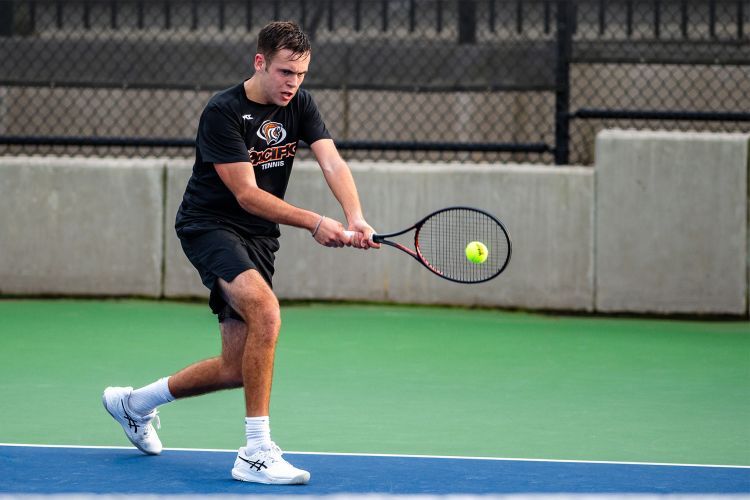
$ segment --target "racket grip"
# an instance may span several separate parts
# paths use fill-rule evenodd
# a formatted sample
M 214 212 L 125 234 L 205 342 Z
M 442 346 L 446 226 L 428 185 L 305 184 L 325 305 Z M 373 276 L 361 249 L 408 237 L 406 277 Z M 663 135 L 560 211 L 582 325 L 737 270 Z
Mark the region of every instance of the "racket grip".
M 351 239 L 356 233 L 355 231 L 345 230 L 344 229 L 344 234 Z M 375 234 L 373 234 L 371 239 L 370 240 L 372 243 L 373 241 L 377 242 L 376 237 L 378 236 Z

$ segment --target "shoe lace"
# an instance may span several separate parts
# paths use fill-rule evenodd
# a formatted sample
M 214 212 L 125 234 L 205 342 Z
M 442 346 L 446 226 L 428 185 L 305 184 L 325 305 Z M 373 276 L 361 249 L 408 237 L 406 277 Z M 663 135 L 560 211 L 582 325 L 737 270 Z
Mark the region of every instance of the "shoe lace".
M 267 454 L 277 461 L 282 461 L 282 462 L 286 461 L 282 458 L 283 452 L 281 449 L 275 442 L 271 441 L 271 447 L 267 450 Z
M 142 417 L 142 421 L 144 425 L 144 437 L 150 435 L 153 426 L 147 424 L 151 423 L 155 424 L 156 428 L 159 429 L 161 428 L 160 423 L 160 419 L 158 415 L 158 410 L 153 410 L 155 411 L 151 413 Z
M 159 429 L 161 428 L 160 423 L 160 419 L 158 415 L 158 411 L 155 411 L 152 421 L 153 422 L 155 423 L 157 429 Z

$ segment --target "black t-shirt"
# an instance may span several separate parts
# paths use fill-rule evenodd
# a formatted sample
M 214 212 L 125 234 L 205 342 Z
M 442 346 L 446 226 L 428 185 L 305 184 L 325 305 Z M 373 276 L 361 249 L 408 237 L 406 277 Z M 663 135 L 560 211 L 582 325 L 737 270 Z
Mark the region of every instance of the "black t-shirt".
M 258 187 L 282 199 L 286 190 L 299 139 L 311 144 L 320 139 L 331 137 L 310 94 L 301 88 L 287 106 L 265 105 L 250 101 L 246 96 L 243 83 L 213 95 L 201 115 L 196 142 L 196 156 L 193 171 L 178 211 L 175 226 L 179 234 L 216 228 L 230 228 L 245 236 L 280 236 L 278 224 L 251 214 L 244 210 L 216 172 L 215 163 L 252 162 Z

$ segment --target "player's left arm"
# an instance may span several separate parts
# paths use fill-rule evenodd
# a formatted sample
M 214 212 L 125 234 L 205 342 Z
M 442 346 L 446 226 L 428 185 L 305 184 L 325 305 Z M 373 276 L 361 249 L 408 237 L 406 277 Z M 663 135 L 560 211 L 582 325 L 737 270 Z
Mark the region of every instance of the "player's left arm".
M 359 239 L 356 235 L 352 245 L 362 248 L 379 248 L 380 245 L 372 242 L 371 237 L 374 232 L 373 228 L 367 223 L 363 215 L 361 205 L 356 187 L 350 168 L 338 152 L 333 140 L 325 138 L 313 142 L 310 147 L 324 175 L 326 182 L 334 195 L 341 205 L 348 223 L 348 229 L 365 235 Z

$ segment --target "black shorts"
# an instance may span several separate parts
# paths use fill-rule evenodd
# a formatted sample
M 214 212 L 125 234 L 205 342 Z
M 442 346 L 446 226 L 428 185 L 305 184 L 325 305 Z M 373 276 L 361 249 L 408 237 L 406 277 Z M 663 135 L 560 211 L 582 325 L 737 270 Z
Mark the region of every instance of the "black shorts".
M 219 323 L 228 317 L 242 321 L 242 317 L 227 303 L 219 287 L 218 278 L 230 283 L 240 274 L 250 269 L 256 269 L 271 288 L 274 271 L 275 252 L 279 249 L 278 239 L 271 237 L 243 237 L 233 231 L 224 229 L 213 229 L 203 232 L 195 233 L 178 231 L 178 236 L 185 254 L 199 273 L 203 283 L 210 291 L 209 305 L 213 313 L 218 315 Z

